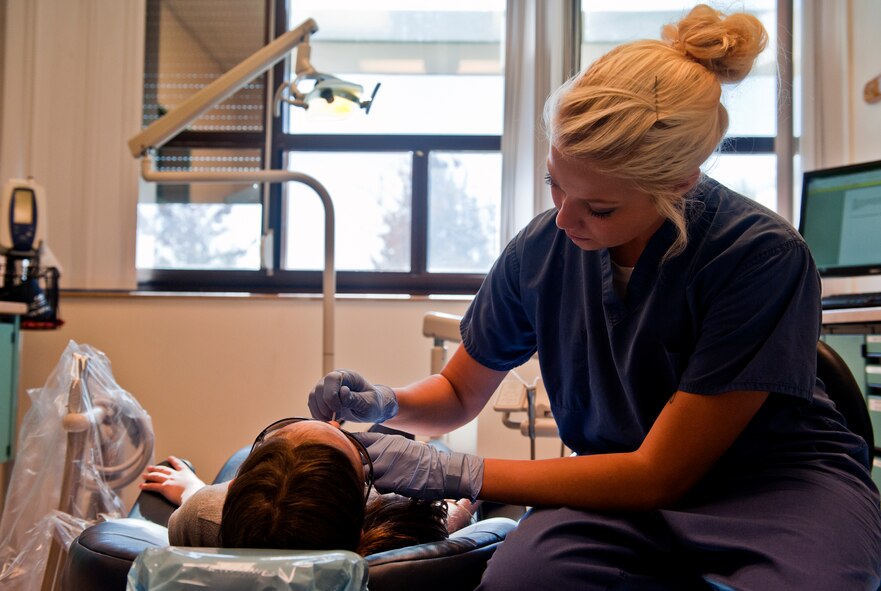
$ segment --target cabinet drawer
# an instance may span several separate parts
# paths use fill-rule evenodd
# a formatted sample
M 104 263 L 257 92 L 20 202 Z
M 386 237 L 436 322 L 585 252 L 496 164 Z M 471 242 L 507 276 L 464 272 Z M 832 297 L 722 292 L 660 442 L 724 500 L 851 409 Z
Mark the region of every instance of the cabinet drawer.
M 881 335 L 866 335 L 866 340 L 865 345 L 866 355 L 869 356 L 881 357 Z

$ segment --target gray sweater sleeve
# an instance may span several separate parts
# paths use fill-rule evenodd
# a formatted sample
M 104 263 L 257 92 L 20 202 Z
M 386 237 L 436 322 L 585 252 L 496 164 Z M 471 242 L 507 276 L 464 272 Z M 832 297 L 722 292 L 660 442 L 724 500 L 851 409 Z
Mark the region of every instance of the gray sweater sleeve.
M 168 526 L 169 541 L 171 545 L 191 547 L 220 547 L 219 538 L 222 508 L 228 488 L 229 482 L 206 486 L 195 493 L 180 507 L 170 516 Z

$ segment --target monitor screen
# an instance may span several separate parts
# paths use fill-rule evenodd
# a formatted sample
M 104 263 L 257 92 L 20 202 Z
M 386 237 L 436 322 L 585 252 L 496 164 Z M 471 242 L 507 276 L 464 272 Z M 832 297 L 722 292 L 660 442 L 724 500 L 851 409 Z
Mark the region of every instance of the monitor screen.
M 804 174 L 799 230 L 809 247 L 822 276 L 855 276 L 881 273 L 881 161 L 812 171 Z

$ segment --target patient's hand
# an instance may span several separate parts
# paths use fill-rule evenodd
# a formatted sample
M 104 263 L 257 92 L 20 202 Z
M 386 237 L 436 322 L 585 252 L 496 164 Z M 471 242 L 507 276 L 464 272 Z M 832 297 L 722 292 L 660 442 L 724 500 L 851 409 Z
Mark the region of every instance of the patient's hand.
M 180 505 L 184 502 L 194 493 L 206 485 L 187 465 L 174 456 L 169 456 L 167 460 L 171 466 L 147 466 L 145 471 L 142 475 L 145 481 L 139 485 L 140 490 L 158 492 L 171 502 Z

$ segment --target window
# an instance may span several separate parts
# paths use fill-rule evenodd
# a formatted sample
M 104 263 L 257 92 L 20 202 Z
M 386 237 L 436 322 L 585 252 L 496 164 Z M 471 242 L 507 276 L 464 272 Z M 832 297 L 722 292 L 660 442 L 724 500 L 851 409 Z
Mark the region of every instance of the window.
M 776 158 L 774 154 L 774 139 L 776 135 L 777 89 L 775 32 L 776 28 L 776 0 L 746 0 L 736 3 L 725 3 L 720 9 L 726 12 L 741 10 L 756 15 L 769 33 L 769 46 L 759 57 L 750 75 L 738 85 L 723 85 L 723 103 L 730 114 L 730 123 L 726 138 L 719 152 L 710 158 L 703 166 L 704 171 L 730 188 L 754 199 L 772 209 L 777 209 L 776 180 Z M 676 22 L 694 6 L 695 2 L 684 0 L 665 0 L 648 2 L 644 0 L 619 0 L 613 3 L 594 0 L 582 0 L 583 34 L 581 62 L 584 67 L 618 44 L 642 38 L 659 38 L 663 25 Z
M 137 229 L 137 265 L 141 279 L 150 278 L 150 273 L 168 270 L 237 269 L 259 269 L 262 208 L 260 190 L 252 185 L 192 184 L 188 185 L 157 185 L 142 183 L 139 199 Z M 146 126 L 265 44 L 266 3 L 262 0 L 231 1 L 201 0 L 149 1 L 147 5 L 143 122 Z M 265 76 L 259 78 L 229 99 L 203 115 L 186 131 L 160 150 L 156 156 L 156 168 L 164 171 L 261 168 L 263 157 L 261 146 L 264 124 Z
M 276 117 L 267 107 L 278 81 L 294 77 L 282 64 L 206 115 L 164 147 L 155 159 L 158 170 L 279 167 L 312 176 L 326 187 L 334 202 L 337 287 L 341 292 L 474 293 L 499 251 L 503 94 L 504 0 L 422 0 L 418 2 L 307 1 L 268 3 L 263 0 L 148 0 L 147 68 L 145 74 L 145 125 L 268 42 L 267 23 L 276 22 L 275 35 L 313 17 L 320 30 L 311 37 L 311 60 L 316 69 L 362 85 L 368 93 L 381 84 L 368 116 L 360 113 L 344 121 L 330 121 L 285 104 Z M 318 291 L 324 259 L 324 210 L 311 188 L 295 182 L 266 188 L 252 185 L 142 185 L 138 211 L 138 270 L 142 288 L 278 291 Z M 268 143 L 263 130 L 272 125 Z
M 329 190 L 335 209 L 335 262 L 338 291 L 369 293 L 474 293 L 500 250 L 505 0 L 335 0 L 147 0 L 144 119 L 146 125 L 283 32 L 312 17 L 320 30 L 311 37 L 311 63 L 319 70 L 362 85 L 368 93 L 381 84 L 369 113 L 334 122 L 289 105 L 274 109 L 275 88 L 294 75 L 281 64 L 208 113 L 162 148 L 154 159 L 158 170 L 285 169 L 313 176 Z M 324 259 L 324 212 L 319 198 L 306 185 L 157 185 L 142 183 L 138 210 L 137 261 L 140 287 L 155 290 L 320 291 Z M 776 209 L 776 66 L 773 33 L 770 44 L 747 81 L 725 90 L 724 99 L 732 116 L 724 148 L 704 166 L 709 175 Z M 663 24 L 677 21 L 694 3 L 686 0 L 581 1 L 583 39 L 581 61 L 584 66 L 615 45 L 637 38 L 657 38 Z M 771 34 L 776 30 L 776 0 L 744 0 L 737 7 L 756 13 Z

